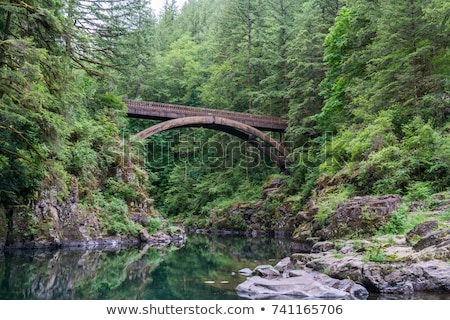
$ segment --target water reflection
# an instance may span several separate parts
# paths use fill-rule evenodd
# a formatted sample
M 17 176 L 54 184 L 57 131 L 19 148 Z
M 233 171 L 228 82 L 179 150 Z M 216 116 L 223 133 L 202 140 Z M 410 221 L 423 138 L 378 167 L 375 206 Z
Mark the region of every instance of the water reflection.
M 118 249 L 84 250 L 32 251 L 16 251 L 0 255 L 0 299 L 159 299 L 239 299 L 235 292 L 235 287 L 244 280 L 236 271 L 244 267 L 253 267 L 261 263 L 266 263 L 270 260 L 277 261 L 287 255 L 289 246 L 285 241 L 272 239 L 251 239 L 231 237 L 211 237 L 191 235 L 184 247 L 180 248 L 174 246 L 162 249 L 147 247 L 133 247 Z
M 196 235 L 189 235 L 186 244 L 180 248 L 175 246 L 159 249 L 148 247 L 133 247 L 117 249 L 88 250 L 20 251 L 0 253 L 0 300 L 48 299 L 125 300 L 181 300 L 242 299 L 236 294 L 235 287 L 246 279 L 237 272 L 243 268 L 253 268 L 261 264 L 274 264 L 290 254 L 290 245 L 288 241 L 280 239 L 253 239 L 237 237 L 227 237 Z M 368 299 L 450 299 L 449 295 L 416 294 L 412 296 L 372 295 Z

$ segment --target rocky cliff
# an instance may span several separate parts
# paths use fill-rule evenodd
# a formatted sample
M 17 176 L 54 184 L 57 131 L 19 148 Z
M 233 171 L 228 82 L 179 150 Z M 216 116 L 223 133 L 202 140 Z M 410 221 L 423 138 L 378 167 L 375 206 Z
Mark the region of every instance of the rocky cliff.
M 69 196 L 60 200 L 57 188 L 42 189 L 37 199 L 30 201 L 28 205 L 12 206 L 7 209 L 0 207 L 0 249 L 60 247 L 82 247 L 115 246 L 121 244 L 129 244 L 141 242 L 171 242 L 172 237 L 160 233 L 156 236 L 149 236 L 146 230 L 149 218 L 164 220 L 153 206 L 153 201 L 145 197 L 140 203 L 134 202 L 129 203 L 126 216 L 121 218 L 121 223 L 126 223 L 133 226 L 136 232 L 132 233 L 127 232 L 111 234 L 104 224 L 109 222 L 101 217 L 112 213 L 106 211 L 99 214 L 98 208 L 92 208 L 81 204 L 76 179 L 72 179 Z M 183 239 L 183 236 L 177 235 L 177 239 Z M 143 233 L 147 235 L 144 239 L 141 234 Z

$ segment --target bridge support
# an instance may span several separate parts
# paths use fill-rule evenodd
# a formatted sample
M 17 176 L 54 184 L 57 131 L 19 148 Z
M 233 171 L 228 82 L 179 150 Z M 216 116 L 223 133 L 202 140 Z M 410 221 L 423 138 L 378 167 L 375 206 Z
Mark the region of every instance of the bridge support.
M 286 165 L 287 157 L 289 154 L 288 150 L 279 142 L 275 139 L 267 135 L 263 132 L 249 125 L 233 120 L 215 116 L 194 116 L 192 117 L 187 117 L 165 121 L 141 131 L 136 135 L 144 139 L 160 132 L 170 130 L 175 128 L 192 127 L 204 127 L 228 133 L 250 143 L 269 156 L 280 168 L 284 169 Z M 270 146 L 270 148 L 265 147 L 254 138 L 259 138 Z M 272 149 L 275 149 L 279 155 L 273 154 Z

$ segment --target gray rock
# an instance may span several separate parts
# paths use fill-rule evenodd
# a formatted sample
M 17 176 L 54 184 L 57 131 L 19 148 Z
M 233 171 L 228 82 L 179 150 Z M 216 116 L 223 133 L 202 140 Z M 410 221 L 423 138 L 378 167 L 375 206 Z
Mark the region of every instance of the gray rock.
M 380 228 L 390 221 L 392 215 L 398 208 L 402 201 L 400 195 L 384 195 L 379 197 L 375 196 L 355 197 L 338 205 L 333 214 L 323 223 L 318 223 L 314 217 L 318 211 L 317 203 L 313 202 L 308 203 L 306 207 L 307 211 L 299 213 L 302 216 L 297 221 L 305 221 L 298 225 L 292 236 L 295 241 L 299 242 L 311 236 L 318 237 L 322 240 L 327 240 L 345 237 L 351 234 L 359 234 L 365 236 L 374 236 Z
M 294 241 L 290 243 L 290 248 L 291 252 L 300 253 L 310 253 L 312 248 L 315 243 L 319 241 L 319 238 L 307 238 L 307 239 L 300 241 Z
M 260 265 L 255 268 L 253 273 L 260 276 L 264 278 L 272 278 L 280 276 L 280 271 L 274 268 L 273 266 L 269 265 Z
M 242 269 L 238 271 L 239 273 L 240 274 L 246 276 L 251 276 L 253 275 L 253 271 L 252 270 L 248 268 L 243 268 L 245 269 Z
M 249 278 L 238 286 L 236 290 L 239 296 L 251 299 L 266 299 L 271 298 L 284 299 L 297 298 L 310 299 L 353 299 L 361 297 L 366 298 L 368 294 L 363 287 L 358 285 L 352 290 L 351 280 L 346 281 L 347 285 L 341 284 L 340 280 L 332 279 L 334 280 L 327 279 L 326 275 L 319 276 L 314 273 L 309 273 L 305 271 L 296 270 L 289 273 L 294 277 L 285 278 L 267 279 L 257 276 Z M 352 294 L 357 293 L 357 295 Z
M 337 258 L 330 254 L 320 254 L 312 255 L 311 259 L 302 261 L 298 260 L 299 266 L 305 268 L 309 268 L 318 272 L 326 272 L 330 277 L 343 280 L 350 279 L 363 285 L 368 291 L 375 292 L 393 294 L 409 294 L 417 292 L 450 292 L 450 265 L 447 261 L 450 253 L 450 243 L 444 242 L 437 246 L 429 247 L 420 252 L 416 252 L 409 247 L 389 248 L 391 249 L 386 251 L 399 259 L 395 262 L 384 263 L 370 262 L 365 262 L 363 255 L 355 256 L 346 256 L 342 258 Z M 432 259 L 422 260 L 432 256 L 437 256 L 445 258 L 445 260 Z
M 413 285 L 415 291 L 434 291 L 436 292 L 441 291 L 446 292 L 450 292 L 450 264 L 446 262 L 437 260 L 432 260 L 428 261 L 425 261 L 415 264 L 409 277 Z
M 349 254 L 353 252 L 354 250 L 354 246 L 352 244 L 348 244 L 346 245 L 338 251 L 340 252 L 338 253 L 345 254 Z
M 306 263 L 306 267 L 310 268 L 316 271 L 322 272 L 326 269 L 327 274 L 332 277 L 338 279 L 345 279 L 349 278 L 359 283 L 363 283 L 363 270 L 364 264 L 360 258 L 352 256 L 346 256 L 342 258 L 336 258 L 331 255 L 326 255 L 328 256 L 323 256 L 316 259 L 312 259 Z
M 419 251 L 431 246 L 436 246 L 440 244 L 449 240 L 450 240 L 450 230 L 439 230 L 428 234 L 424 237 L 419 240 L 413 247 L 414 250 Z
M 407 233 L 406 238 L 406 239 L 408 243 L 412 243 L 416 237 L 422 237 L 428 234 L 432 231 L 437 229 L 438 227 L 438 221 L 434 220 L 429 220 L 431 221 L 426 221 L 417 225 L 411 230 Z
M 335 244 L 333 242 L 327 241 L 322 241 L 314 244 L 311 250 L 312 253 L 316 253 L 325 252 L 332 250 L 335 248 Z
M 383 293 L 408 294 L 416 292 L 450 292 L 450 265 L 444 261 L 434 260 L 429 261 L 421 262 L 410 265 L 399 264 L 395 265 L 384 265 L 372 263 L 366 265 L 364 269 L 364 284 L 372 291 Z
M 141 230 L 139 232 L 139 240 L 142 242 L 148 242 L 151 238 L 147 230 L 143 228 L 141 228 Z
M 290 257 L 286 257 L 276 264 L 274 268 L 282 272 L 286 270 L 294 269 L 292 268 L 294 267 Z

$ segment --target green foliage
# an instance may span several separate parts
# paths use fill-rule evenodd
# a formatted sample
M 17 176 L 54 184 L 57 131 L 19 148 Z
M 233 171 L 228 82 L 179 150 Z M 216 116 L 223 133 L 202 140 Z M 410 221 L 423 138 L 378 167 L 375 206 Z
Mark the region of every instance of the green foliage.
M 445 222 L 449 222 L 450 220 L 450 209 L 447 210 L 441 213 L 440 218 L 439 216 L 440 221 Z
M 409 211 L 408 205 L 404 202 L 392 215 L 390 221 L 383 228 L 383 233 L 388 234 L 402 234 L 405 232 L 409 231 L 407 224 L 407 219 L 408 219 L 407 215 Z
M 146 228 L 149 233 L 149 234 L 153 234 L 162 229 L 163 223 L 160 218 L 150 218 L 147 220 L 146 227 Z
M 82 203 L 84 210 L 97 212 L 101 225 L 102 230 L 108 235 L 112 236 L 119 235 L 126 235 L 137 236 L 141 227 L 141 226 L 130 220 L 128 213 L 128 208 L 127 204 L 123 199 L 117 198 L 105 198 L 101 193 L 97 193 L 85 198 Z
M 353 195 L 355 191 L 352 185 L 340 185 L 338 190 L 327 193 L 318 198 L 316 206 L 318 207 L 318 211 L 314 218 L 317 222 L 324 224 L 330 216 L 332 216 L 338 205 L 343 203 L 350 198 L 349 197 Z
M 70 36 L 75 43 L 80 39 L 73 29 L 68 30 L 62 27 L 74 25 L 71 14 L 66 14 L 65 9 L 56 2 L 37 1 L 30 5 L 24 2 L 15 7 L 1 5 L 0 15 L 6 19 L 2 21 L 0 49 L 0 94 L 1 98 L 0 129 L 0 193 L 1 203 L 6 206 L 26 204 L 38 198 L 41 191 L 54 190 L 58 201 L 65 201 L 70 194 L 69 185 L 75 180 L 82 203 L 93 205 L 88 210 L 98 210 L 106 233 L 111 234 L 137 234 L 137 226 L 129 220 L 127 201 L 142 199 L 146 175 L 141 173 L 137 166 L 127 163 L 134 174 L 126 177 L 135 181 L 125 180 L 117 174 L 125 164 L 120 132 L 126 125 L 126 108 L 122 100 L 112 93 L 102 94 L 95 79 L 83 72 L 72 68 L 71 61 L 86 69 L 86 64 L 76 61 L 83 54 L 72 50 L 86 48 L 83 43 L 76 49 L 71 47 Z M 32 224 L 34 220 L 28 219 L 26 236 L 48 232 L 48 226 Z M 136 145 L 130 142 L 129 155 L 134 154 Z M 82 60 L 87 64 L 87 60 L 85 55 Z M 128 160 L 135 160 L 131 155 Z
M 247 230 L 248 226 L 248 225 L 243 216 L 237 212 L 235 212 L 231 217 L 231 224 L 234 230 L 243 231 Z
M 448 190 L 450 186 L 450 145 L 448 120 L 449 70 L 448 35 L 450 31 L 447 2 L 440 0 L 405 2 L 348 0 L 263 1 L 207 0 L 189 1 L 181 12 L 169 1 L 159 19 L 154 18 L 146 1 L 129 0 L 113 5 L 87 7 L 77 2 L 67 3 L 39 1 L 0 6 L 0 188 L 1 203 L 7 206 L 28 203 L 42 188 L 57 187 L 59 201 L 69 196 L 69 181 L 76 179 L 81 199 L 103 213 L 111 210 L 113 217 L 108 233 L 135 233 L 134 227 L 127 222 L 126 205 L 146 198 L 149 190 L 161 211 L 168 216 L 179 215 L 194 225 L 207 226 L 211 212 L 226 210 L 236 204 L 261 199 L 264 181 L 278 169 L 253 162 L 253 150 L 226 135 L 197 130 L 163 133 L 154 137 L 146 147 L 135 139 L 122 140 L 150 125 L 146 120 L 127 121 L 125 106 L 119 97 L 124 97 L 285 116 L 290 121 L 286 141 L 292 141 L 294 153 L 283 191 L 265 199 L 265 210 L 274 215 L 286 199 L 295 199 L 297 211 L 313 196 L 321 206 L 317 219 L 323 223 L 341 201 L 353 195 L 399 193 L 408 201 L 426 201 L 434 193 Z M 408 227 L 401 212 L 395 214 L 387 229 L 398 232 Z M 98 21 L 88 33 L 84 28 L 93 18 Z M 238 215 L 234 225 L 243 224 Z
M 381 244 L 372 244 L 366 251 L 363 258 L 363 261 L 366 262 L 387 263 L 388 259 L 383 249 Z
M 362 194 L 377 194 L 398 193 L 408 195 L 410 200 L 423 200 L 438 190 L 445 190 L 448 186 L 449 182 L 442 170 L 449 169 L 446 162 L 441 161 L 450 156 L 448 149 L 448 133 L 433 129 L 431 125 L 426 123 L 419 117 L 402 126 L 401 136 L 395 135 L 392 113 L 382 111 L 376 119 L 370 119 L 370 123 L 364 126 L 354 125 L 338 132 L 326 147 L 327 159 L 319 167 L 322 174 L 336 176 L 343 173 L 346 179 L 359 188 Z
M 120 199 L 124 199 L 128 203 L 135 201 L 139 202 L 142 198 L 137 187 L 130 182 L 130 183 L 111 177 L 106 182 L 105 195 L 111 197 L 116 197 Z
M 405 198 L 406 201 L 414 201 L 419 200 L 417 201 L 430 199 L 432 194 L 435 192 L 433 192 L 432 183 L 429 181 L 419 181 L 417 182 L 411 183 L 407 188 L 407 195 Z

